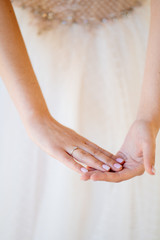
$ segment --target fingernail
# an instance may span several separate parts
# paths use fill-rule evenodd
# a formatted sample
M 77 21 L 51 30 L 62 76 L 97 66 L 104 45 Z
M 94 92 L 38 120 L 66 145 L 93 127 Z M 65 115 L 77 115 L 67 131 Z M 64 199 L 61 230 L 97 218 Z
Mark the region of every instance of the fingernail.
M 105 170 L 109 170 L 110 168 L 108 165 L 104 164 L 102 166 Z
M 114 166 L 116 168 L 121 168 L 123 166 L 117 163 L 115 163 Z
M 85 173 L 89 171 L 85 168 L 83 167 L 82 166 L 81 171 Z
M 124 162 L 124 159 L 120 158 L 117 158 L 116 161 L 120 163 Z
M 155 172 L 155 168 L 156 167 L 152 166 L 152 171 L 155 175 L 156 170 Z

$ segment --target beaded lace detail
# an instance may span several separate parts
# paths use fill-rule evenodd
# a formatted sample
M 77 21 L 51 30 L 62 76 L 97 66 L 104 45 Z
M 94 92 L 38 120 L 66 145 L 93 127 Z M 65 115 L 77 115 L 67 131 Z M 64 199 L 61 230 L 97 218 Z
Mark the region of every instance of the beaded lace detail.
M 36 21 L 40 28 L 44 30 L 53 28 L 57 23 L 68 24 L 79 23 L 77 24 L 94 25 L 100 23 L 104 23 L 110 20 L 121 17 L 126 15 L 133 10 L 134 7 L 142 5 L 145 0 L 10 0 L 15 6 L 19 6 L 30 11 L 32 15 L 34 20 Z

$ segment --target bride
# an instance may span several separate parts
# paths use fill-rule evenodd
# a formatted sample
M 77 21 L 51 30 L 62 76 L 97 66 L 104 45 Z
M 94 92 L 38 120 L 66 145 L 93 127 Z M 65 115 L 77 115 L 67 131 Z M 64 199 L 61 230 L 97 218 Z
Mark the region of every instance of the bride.
M 159 176 L 155 174 L 155 159 L 156 141 L 160 126 L 160 107 L 159 61 L 160 55 L 159 42 L 160 38 L 159 29 L 160 18 L 159 16 L 160 4 L 158 0 L 151 0 L 150 30 L 149 27 L 149 13 L 150 5 L 149 1 L 84 1 L 23 1 L 18 0 L 12 2 L 0 0 L 0 73 L 1 77 L 0 94 L 0 106 L 4 110 L 0 120 L 1 128 L 1 135 L 0 139 L 1 147 L 0 155 L 1 167 L 0 173 L 1 179 L 0 187 L 1 199 L 0 235 L 2 239 L 40 239 L 78 239 L 82 240 L 89 239 L 156 239 L 160 238 L 159 221 Z M 139 175 L 143 176 L 125 182 L 125 181 Z M 159 145 L 156 154 L 157 160 L 159 155 Z M 144 170 L 155 177 L 144 174 Z M 90 179 L 95 181 L 80 181 Z M 74 12 L 74 18 L 70 15 Z M 81 180 L 76 178 L 80 175 Z M 53 13 L 52 9 L 58 12 Z

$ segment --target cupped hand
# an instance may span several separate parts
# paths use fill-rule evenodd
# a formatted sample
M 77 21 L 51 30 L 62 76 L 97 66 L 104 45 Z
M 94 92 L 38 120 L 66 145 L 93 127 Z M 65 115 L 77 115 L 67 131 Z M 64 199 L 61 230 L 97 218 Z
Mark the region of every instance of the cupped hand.
M 44 117 L 37 121 L 37 120 L 33 121 L 31 125 L 27 126 L 27 131 L 32 140 L 46 152 L 51 156 L 65 164 L 65 165 L 79 173 L 90 171 L 86 168 L 88 166 L 101 171 L 109 171 L 111 170 L 116 171 L 120 171 L 122 168 L 122 164 L 124 163 L 123 159 L 116 159 L 114 155 L 98 146 L 85 138 L 76 133 L 75 131 L 69 128 L 64 126 L 58 122 L 50 115 Z M 78 148 L 73 151 L 74 147 L 78 147 Z
M 97 181 L 120 182 L 134 177 L 143 174 L 145 170 L 150 174 L 153 175 L 155 174 L 154 166 L 155 162 L 155 158 L 156 140 L 157 131 L 152 123 L 142 120 L 137 120 L 131 126 L 122 146 L 118 152 L 117 151 L 116 157 L 124 158 L 125 162 L 121 171 L 117 172 L 104 172 L 93 170 L 85 174 L 82 174 L 81 179 L 86 180 L 90 179 L 96 181 Z

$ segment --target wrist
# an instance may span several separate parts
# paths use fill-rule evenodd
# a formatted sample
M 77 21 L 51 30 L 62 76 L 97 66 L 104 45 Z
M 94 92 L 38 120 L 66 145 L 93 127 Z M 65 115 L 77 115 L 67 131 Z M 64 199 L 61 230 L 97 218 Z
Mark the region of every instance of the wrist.
M 54 120 L 51 115 L 49 111 L 47 110 L 49 109 L 45 109 L 45 110 L 38 111 L 34 111 L 30 112 L 31 113 L 26 115 L 28 116 L 26 116 L 22 114 L 21 117 L 24 124 L 27 129 L 33 129 L 38 127 L 36 126 L 41 126 L 45 124 L 48 121 L 52 119 L 52 121 Z
M 134 121 L 137 122 L 138 122 L 146 124 L 151 128 L 149 129 L 153 129 L 152 130 L 154 137 L 156 137 L 159 131 L 160 127 L 160 121 L 159 121 L 155 119 L 146 118 L 141 116 L 137 116 L 136 120 Z

